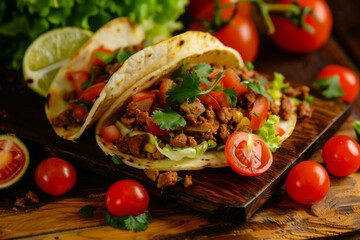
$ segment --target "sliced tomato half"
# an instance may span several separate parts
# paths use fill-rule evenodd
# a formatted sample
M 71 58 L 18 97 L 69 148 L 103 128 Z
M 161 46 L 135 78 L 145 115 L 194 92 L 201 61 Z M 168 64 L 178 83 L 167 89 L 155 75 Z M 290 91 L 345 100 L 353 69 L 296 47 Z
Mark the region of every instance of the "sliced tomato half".
M 226 143 L 225 148 L 225 153 L 226 159 L 231 168 L 238 173 L 242 175 L 249 176 L 254 176 L 259 175 L 267 171 L 272 164 L 273 160 L 272 154 L 270 150 L 263 139 L 257 135 L 243 132 L 236 132 L 231 134 Z

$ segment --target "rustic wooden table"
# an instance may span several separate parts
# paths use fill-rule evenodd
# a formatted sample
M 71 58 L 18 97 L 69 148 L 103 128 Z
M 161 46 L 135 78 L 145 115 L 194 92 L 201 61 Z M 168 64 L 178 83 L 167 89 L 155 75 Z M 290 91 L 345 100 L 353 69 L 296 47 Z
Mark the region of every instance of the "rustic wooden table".
M 113 181 L 94 174 L 76 166 L 79 178 L 74 188 L 68 193 L 60 197 L 50 196 L 38 189 L 33 179 L 34 170 L 38 162 L 46 158 L 49 153 L 40 146 L 29 141 L 24 141 L 30 150 L 31 162 L 30 168 L 22 181 L 14 188 L 0 192 L 0 239 L 204 239 L 305 239 L 314 238 L 327 239 L 332 238 L 357 239 L 360 235 L 360 171 L 345 178 L 331 177 L 331 186 L 329 192 L 324 200 L 311 206 L 299 205 L 289 198 L 283 187 L 273 196 L 245 223 L 221 221 L 178 204 L 172 200 L 160 197 L 155 193 L 150 193 L 150 204 L 148 209 L 154 219 L 146 231 L 136 233 L 132 231 L 119 230 L 106 225 L 103 213 L 104 207 L 104 194 Z M 334 29 L 332 37 L 324 47 L 315 52 L 308 54 L 290 54 L 282 51 L 273 45 L 262 29 L 260 51 L 255 63 L 256 68 L 260 71 L 270 74 L 275 71 L 283 73 L 288 79 L 308 85 L 315 77 L 321 66 L 336 63 L 352 68 L 359 74 L 360 62 L 360 35 L 358 30 L 360 26 L 360 18 L 358 14 L 360 7 L 356 0 L 340 1 L 328 0 L 334 14 Z M 348 119 L 337 133 L 345 134 L 355 137 L 351 124 L 354 119 L 360 119 L 360 96 L 353 104 L 352 116 Z M 13 209 L 15 200 L 29 191 L 33 190 L 39 197 L 40 203 L 30 204 L 24 208 Z M 91 205 L 95 207 L 94 217 L 88 219 L 83 219 L 77 210 L 86 205 Z M 313 154 L 311 160 L 322 162 L 320 150 Z

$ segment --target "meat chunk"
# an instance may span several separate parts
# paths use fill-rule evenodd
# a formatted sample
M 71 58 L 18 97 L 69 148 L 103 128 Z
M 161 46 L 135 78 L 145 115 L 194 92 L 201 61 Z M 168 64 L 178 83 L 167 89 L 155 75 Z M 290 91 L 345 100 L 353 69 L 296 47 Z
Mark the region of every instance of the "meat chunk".
M 161 173 L 158 178 L 157 187 L 158 188 L 162 188 L 164 187 L 177 185 L 176 184 L 178 176 L 177 172 L 168 171 L 168 172 Z
M 143 151 L 144 145 L 148 142 L 149 138 L 150 137 L 146 134 L 139 134 L 141 135 L 136 135 L 129 138 L 128 144 L 128 148 L 132 155 L 136 157 L 143 158 L 145 157 L 145 152 Z
M 158 150 L 157 150 L 153 153 L 147 153 L 147 158 L 150 160 L 157 160 L 165 158 L 165 156 Z
M 303 101 L 298 105 L 297 110 L 298 118 L 300 118 L 300 119 L 305 117 L 310 118 L 311 118 L 313 110 L 307 102 Z
M 230 133 L 228 129 L 228 125 L 226 124 L 221 124 L 219 130 L 219 135 L 223 143 L 225 143 L 228 138 L 230 135 Z
M 227 123 L 235 120 L 236 118 L 236 112 L 234 108 L 223 107 L 219 112 L 218 110 L 218 116 L 220 120 L 224 123 Z
M 144 172 L 148 178 L 155 182 L 157 178 L 159 175 L 159 171 L 153 168 L 146 168 L 145 167 Z
M 291 99 L 285 95 L 282 95 L 281 100 L 281 102 L 279 114 L 280 118 L 284 120 L 289 120 L 291 116 L 293 113 L 293 104 Z
M 185 133 L 181 133 L 175 136 L 176 137 L 171 137 L 170 140 L 170 145 L 174 146 L 175 147 L 195 147 L 197 144 L 194 138 L 192 137 L 187 136 Z
M 270 109 L 271 113 L 276 114 L 274 115 L 278 115 L 278 114 L 280 110 L 280 106 L 275 103 L 276 102 L 271 102 L 270 105 Z
M 184 183 L 184 187 L 186 188 L 190 186 L 191 185 L 193 185 L 192 178 L 192 176 L 190 175 L 185 175 Z
M 120 119 L 121 123 L 125 125 L 126 127 L 131 128 L 132 128 L 134 123 L 135 123 L 136 120 L 135 117 L 132 117 L 127 114 L 124 114 Z
M 180 110 L 184 111 L 186 114 L 195 116 L 196 117 L 197 117 L 206 110 L 205 109 L 205 108 L 201 102 L 200 104 L 200 100 L 196 98 L 194 102 L 190 104 L 189 105 L 188 100 L 184 101 L 180 106 Z
M 83 124 L 84 122 L 84 121 L 76 119 L 73 114 L 73 112 L 71 109 L 67 109 L 56 117 L 51 119 L 50 121 L 53 126 L 60 127 L 67 129 L 68 126 L 79 126 Z
M 286 93 L 287 96 L 294 97 L 298 98 L 303 99 L 307 98 L 309 96 L 310 88 L 307 86 L 303 85 L 298 87 L 289 86 Z

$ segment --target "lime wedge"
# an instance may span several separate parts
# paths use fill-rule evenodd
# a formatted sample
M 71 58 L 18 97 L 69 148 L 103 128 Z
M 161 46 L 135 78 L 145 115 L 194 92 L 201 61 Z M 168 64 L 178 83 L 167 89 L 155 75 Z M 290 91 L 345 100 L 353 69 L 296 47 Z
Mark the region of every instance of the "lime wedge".
M 29 87 L 41 96 L 46 97 L 49 88 L 53 79 L 60 68 L 67 60 L 70 57 L 92 36 L 92 32 L 74 27 L 65 27 L 52 30 L 45 33 L 36 38 L 26 50 L 23 61 L 23 71 L 24 79 Z

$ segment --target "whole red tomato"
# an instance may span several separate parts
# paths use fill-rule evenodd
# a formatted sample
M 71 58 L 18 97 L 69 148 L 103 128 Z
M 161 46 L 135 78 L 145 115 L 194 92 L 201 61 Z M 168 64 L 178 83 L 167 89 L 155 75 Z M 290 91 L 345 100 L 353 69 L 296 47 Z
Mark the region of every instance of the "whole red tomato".
M 190 15 L 194 18 L 200 18 L 200 17 L 208 21 L 210 21 L 214 18 L 215 5 L 213 0 L 190 0 L 189 9 Z M 238 3 L 238 7 L 237 14 L 240 14 L 244 16 L 248 16 L 250 12 L 250 3 L 240 3 L 242 2 Z M 230 6 L 230 7 L 223 9 L 221 13 L 222 15 L 223 20 L 226 20 L 230 18 L 233 13 L 234 9 L 234 6 Z M 227 5 L 233 3 L 237 2 L 237 0 L 220 0 L 219 3 L 222 7 Z
M 257 135 L 243 132 L 236 132 L 231 134 L 226 142 L 225 149 L 225 153 L 226 159 L 229 165 L 233 170 L 242 175 L 249 176 L 254 176 L 259 175 L 267 171 L 272 164 L 273 160 L 272 154 L 270 150 L 263 139 Z
M 338 135 L 331 138 L 326 142 L 323 148 L 322 154 L 323 160 L 326 165 L 326 169 L 332 174 L 340 177 L 344 177 L 356 172 L 360 166 L 360 146 L 355 140 L 350 137 L 342 135 Z
M 330 181 L 329 176 L 326 170 L 318 163 L 311 161 L 304 161 L 294 166 L 290 171 L 287 177 L 285 185 L 288 193 L 291 198 L 297 202 L 308 205 L 316 203 L 323 199 L 326 195 L 329 189 L 330 185 Z
M 319 74 L 318 73 L 317 79 L 322 79 L 332 77 L 336 75 L 338 75 L 340 83 L 341 88 L 345 94 L 342 98 L 344 100 L 348 102 L 351 102 L 355 100 L 358 94 L 359 90 L 359 79 L 356 73 L 350 69 L 337 65 L 329 65 L 322 69 Z
M 135 181 L 131 180 L 121 180 L 111 185 L 106 194 L 105 201 L 106 206 L 108 211 L 113 215 L 118 216 L 131 215 L 135 216 L 140 214 L 144 212 L 148 206 L 149 200 L 149 196 L 145 188 L 139 183 Z
M 309 6 L 314 13 L 307 16 L 305 21 L 314 28 L 315 32 L 314 35 L 300 28 L 288 19 L 277 16 L 272 16 L 271 18 L 274 24 L 275 29 L 275 33 L 270 36 L 278 46 L 288 51 L 295 52 L 304 53 L 313 51 L 324 45 L 327 41 L 331 32 L 333 21 L 331 10 L 325 0 L 279 0 L 276 2 L 289 4 L 292 2 L 297 2 L 302 7 Z
M 54 195 L 61 195 L 71 190 L 76 183 L 77 175 L 75 170 L 71 164 L 64 160 L 59 158 L 52 157 L 45 160 L 40 163 L 37 167 L 35 171 L 35 180 L 40 189 L 49 194 Z

